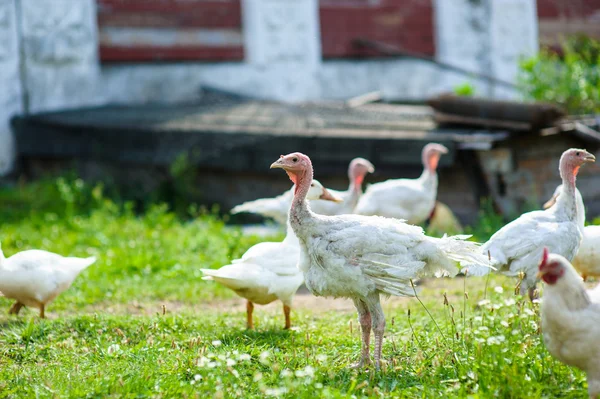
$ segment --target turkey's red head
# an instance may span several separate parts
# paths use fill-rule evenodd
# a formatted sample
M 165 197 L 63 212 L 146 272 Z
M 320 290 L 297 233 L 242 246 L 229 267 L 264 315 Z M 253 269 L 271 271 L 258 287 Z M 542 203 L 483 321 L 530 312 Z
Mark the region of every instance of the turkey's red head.
M 577 149 L 573 148 L 564 152 L 561 157 L 559 169 L 560 169 L 561 176 L 567 177 L 569 180 L 574 182 L 574 178 L 577 174 L 581 166 L 586 163 L 591 163 L 596 161 L 595 156 L 583 149 Z
M 271 164 L 270 169 L 279 168 L 284 169 L 294 184 L 298 185 L 300 177 L 304 176 L 304 175 L 308 170 L 312 170 L 312 165 L 311 161 L 309 157 L 299 152 L 295 152 L 287 155 L 281 155 L 278 160 Z
M 422 157 L 423 163 L 426 168 L 431 171 L 436 171 L 441 155 L 448 153 L 448 149 L 444 146 L 440 144 L 436 143 L 428 143 L 423 149 L 422 153 Z
M 374 173 L 375 169 L 371 162 L 363 158 L 356 158 L 351 161 L 349 168 L 349 177 L 351 181 L 353 181 L 356 186 L 361 186 L 365 176 L 368 173 Z
M 560 258 L 555 258 L 556 255 L 550 255 L 548 249 L 549 248 L 544 248 L 542 260 L 539 266 L 538 278 L 541 278 L 546 284 L 553 285 L 565 274 L 566 269 L 562 262 Z

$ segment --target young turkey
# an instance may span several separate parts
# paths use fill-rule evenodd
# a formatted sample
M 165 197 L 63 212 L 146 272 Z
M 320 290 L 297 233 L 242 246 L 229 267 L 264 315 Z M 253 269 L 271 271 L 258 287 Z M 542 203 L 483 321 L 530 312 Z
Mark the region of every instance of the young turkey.
M 233 260 L 232 264 L 224 266 L 218 269 L 201 269 L 205 280 L 213 280 L 232 290 L 247 300 L 247 329 L 253 329 L 253 315 L 254 304 L 266 305 L 278 299 L 283 302 L 286 329 L 291 328 L 290 313 L 293 296 L 303 282 L 303 276 L 297 266 L 300 250 L 299 243 L 288 222 L 287 234 L 283 242 L 265 242 L 254 245 L 239 259 Z M 312 200 L 319 199 L 334 201 L 340 200 L 331 194 L 323 186 L 313 184 L 308 191 L 307 198 Z
M 92 257 L 87 258 L 67 257 L 41 250 L 26 250 L 5 258 L 0 248 L 0 291 L 8 298 L 17 300 L 8 312 L 17 315 L 24 306 L 35 307 L 39 309 L 41 318 L 45 318 L 45 307 L 61 293 L 68 289 L 78 274 L 83 270 L 95 262 L 96 258 Z
M 346 297 L 353 300 L 358 312 L 362 333 L 362 356 L 357 366 L 362 366 L 370 362 L 369 345 L 371 328 L 375 336 L 374 358 L 376 367 L 380 366 L 381 348 L 385 325 L 385 319 L 380 303 L 380 295 L 414 296 L 411 279 L 426 275 L 441 274 L 455 275 L 458 271 L 457 263 L 463 266 L 474 264 L 484 266 L 489 263 L 487 256 L 482 255 L 477 243 L 465 241 L 466 236 L 437 238 L 427 237 L 420 227 L 407 224 L 398 220 L 374 216 L 348 215 L 326 216 L 312 213 L 306 198 L 313 176 L 312 163 L 308 156 L 300 153 L 292 153 L 273 163 L 270 168 L 283 168 L 295 185 L 294 198 L 291 205 L 289 219 L 294 232 L 299 240 L 301 249 L 298 267 L 303 272 L 306 286 L 316 296 Z
M 419 179 L 395 179 L 369 185 L 356 206 L 354 213 L 362 215 L 375 215 L 402 219 L 412 224 L 421 224 L 431 215 L 434 208 L 437 194 L 438 180 L 436 171 L 440 157 L 448 152 L 447 148 L 441 144 L 431 143 L 425 146 L 422 151 L 422 158 L 424 169 Z
M 551 252 L 559 254 L 570 260 L 574 258 L 581 242 L 582 236 L 579 226 L 576 196 L 576 176 L 580 167 L 586 163 L 595 162 L 595 157 L 587 151 L 580 149 L 569 149 L 562 154 L 559 165 L 560 175 L 563 181 L 562 190 L 555 206 L 545 210 L 529 212 L 522 215 L 496 232 L 482 247 L 484 253 L 489 253 L 494 261 L 494 266 L 500 271 L 509 276 L 518 276 L 523 274 L 523 278 L 520 284 L 520 295 L 528 294 L 533 301 L 537 279 L 536 274 L 538 262 L 541 257 L 544 246 L 548 247 Z M 467 275 L 483 275 L 488 273 L 490 269 L 473 267 L 467 269 Z
M 582 232 L 583 237 L 578 251 L 572 262 L 573 267 L 580 273 L 585 281 L 590 277 L 600 277 L 600 226 L 590 225 L 592 226 L 585 226 L 585 207 L 579 190 L 576 190 L 576 199 L 578 218 L 578 224 Z M 563 188 L 561 184 L 555 191 L 551 199 L 544 204 L 544 209 L 547 209 L 554 205 Z
M 367 160 L 363 158 L 356 158 L 351 161 L 348 171 L 350 185 L 347 191 L 328 190 L 334 195 L 340 197 L 343 201 L 338 203 L 330 201 L 316 201 L 311 203 L 311 209 L 316 213 L 324 215 L 334 215 L 349 214 L 353 212 L 359 200 L 363 193 L 362 188 L 362 184 L 367 173 L 373 173 L 375 170 L 373 165 Z
M 591 291 L 586 291 L 581 279 L 567 259 L 557 254 L 548 254 L 548 250 L 544 249 L 538 273 L 545 285 L 541 307 L 542 331 L 544 343 L 548 351 L 557 359 L 565 364 L 579 368 L 587 373 L 589 399 L 600 399 L 600 294 L 599 287 Z
M 272 218 L 273 219 L 280 224 L 285 225 L 287 222 L 287 217 L 289 209 L 293 196 L 293 188 L 274 198 L 264 198 L 246 202 L 236 206 L 229 213 L 234 214 L 245 212 L 258 214 L 264 217 Z M 323 187 L 319 181 L 314 180 L 311 187 L 318 193 Z M 329 192 L 334 197 L 336 197 L 335 202 L 342 203 L 344 200 Z M 316 198 L 313 200 L 320 200 L 320 198 Z

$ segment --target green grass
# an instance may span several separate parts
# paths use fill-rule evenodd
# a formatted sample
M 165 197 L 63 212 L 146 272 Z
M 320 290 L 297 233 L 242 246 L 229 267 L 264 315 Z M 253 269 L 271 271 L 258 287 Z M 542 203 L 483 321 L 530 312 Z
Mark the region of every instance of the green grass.
M 10 301 L 0 297 L 0 398 L 58 398 L 251 397 L 398 397 L 415 398 L 446 397 L 529 397 L 586 397 L 585 375 L 552 359 L 540 341 L 538 309 L 513 295 L 515 281 L 495 275 L 488 279 L 426 280 L 419 295 L 424 307 L 416 299 L 388 300 L 384 305 L 388 322 L 383 351 L 386 364 L 381 372 L 351 370 L 347 366 L 358 359 L 360 341 L 355 312 L 330 308 L 328 299 L 311 302 L 313 307 L 299 305 L 293 312 L 294 330 L 284 332 L 280 307 L 256 307 L 257 331 L 246 331 L 241 299 L 214 283 L 201 280 L 200 267 L 219 267 L 241 254 L 260 239 L 245 236 L 209 212 L 192 210 L 188 219 L 180 219 L 162 206 L 154 206 L 137 215 L 130 205 L 119 206 L 104 198 L 100 188 L 90 188 L 76 181 L 19 186 L 0 191 L 2 230 L 0 236 L 6 256 L 30 248 L 48 249 L 65 255 L 98 256 L 99 260 L 77 278 L 73 286 L 48 307 L 49 320 L 38 320 L 36 311 L 24 310 L 19 318 L 6 316 Z M 488 215 L 473 230 L 484 240 L 498 220 Z

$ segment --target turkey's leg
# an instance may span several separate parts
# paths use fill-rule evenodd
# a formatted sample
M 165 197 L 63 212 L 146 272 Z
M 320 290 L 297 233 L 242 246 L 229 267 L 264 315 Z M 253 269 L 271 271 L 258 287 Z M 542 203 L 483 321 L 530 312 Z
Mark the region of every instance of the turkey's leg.
M 359 322 L 361 327 L 362 339 L 361 353 L 361 357 L 358 363 L 352 365 L 353 368 L 361 368 L 371 363 L 370 354 L 370 347 L 371 321 L 371 315 L 366 304 L 360 299 L 355 299 L 354 303 L 357 309 L 359 317 Z
M 16 301 L 9 310 L 8 314 L 13 314 L 18 315 L 20 311 L 24 306 L 25 305 L 18 301 Z
M 285 319 L 285 325 L 284 329 L 290 329 L 291 327 L 290 313 L 291 309 L 290 306 L 288 306 L 284 304 L 283 307 Z
M 247 329 L 252 329 L 254 328 L 253 323 L 253 312 L 254 306 L 252 302 L 251 301 L 247 301 Z
M 45 317 L 45 306 L 46 305 L 42 304 L 40 306 L 40 315 L 39 313 L 40 318 L 44 319 Z
M 375 294 L 369 301 L 369 308 L 371 315 L 373 332 L 374 330 L 375 342 L 374 357 L 376 370 L 379 370 L 381 364 L 380 360 L 381 358 L 383 337 L 385 328 L 385 316 L 381 307 L 380 303 L 379 294 Z

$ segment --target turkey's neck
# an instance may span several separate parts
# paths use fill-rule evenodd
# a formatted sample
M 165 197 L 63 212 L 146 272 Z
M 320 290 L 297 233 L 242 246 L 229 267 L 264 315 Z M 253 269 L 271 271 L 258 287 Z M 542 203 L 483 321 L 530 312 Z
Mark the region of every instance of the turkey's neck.
M 577 170 L 572 168 L 566 168 L 561 166 L 560 172 L 563 183 L 562 187 L 562 191 L 557 200 L 557 209 L 564 211 L 569 220 L 578 222 L 578 214 L 576 196 L 576 178 Z
M 351 175 L 348 177 L 350 178 L 349 195 L 345 201 L 352 209 L 357 205 L 358 201 L 362 194 L 362 183 L 364 179 L 364 175 L 353 176 Z
M 426 166 L 419 178 L 419 179 L 424 187 L 429 190 L 437 190 L 438 183 L 438 179 L 437 174 L 435 168 L 434 170 L 430 169 Z
M 313 215 L 309 207 L 306 197 L 313 179 L 313 172 L 311 167 L 309 169 L 290 175 L 291 179 L 296 183 L 296 187 L 289 215 L 289 220 L 290 224 L 293 229 L 296 236 L 299 234 L 299 228 L 308 221 L 312 219 Z

